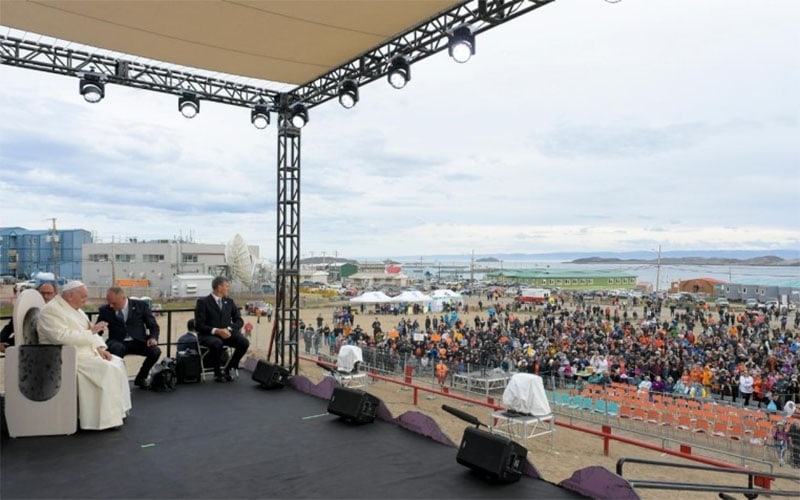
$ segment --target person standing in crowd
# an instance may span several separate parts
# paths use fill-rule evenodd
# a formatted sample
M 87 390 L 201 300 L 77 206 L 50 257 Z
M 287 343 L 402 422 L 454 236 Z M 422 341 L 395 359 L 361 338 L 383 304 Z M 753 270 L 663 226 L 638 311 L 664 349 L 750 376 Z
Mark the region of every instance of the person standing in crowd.
M 108 289 L 106 295 L 106 304 L 100 307 L 98 313 L 98 321 L 108 324 L 108 338 L 106 342 L 109 352 L 122 358 L 129 354 L 146 357 L 134 379 L 134 384 L 141 388 L 149 388 L 148 379 L 150 371 L 162 354 L 158 344 L 160 328 L 147 302 L 135 299 L 129 299 L 121 287 L 115 286 Z
M 214 371 L 214 378 L 216 382 L 233 382 L 232 371 L 238 369 L 239 363 L 249 347 L 249 341 L 240 333 L 244 323 L 239 309 L 232 299 L 228 297 L 230 285 L 229 281 L 226 277 L 217 276 L 212 281 L 212 293 L 205 297 L 197 300 L 195 310 L 194 317 L 200 343 L 209 348 L 209 358 Z M 234 348 L 234 353 L 226 367 L 221 367 L 221 362 L 224 345 Z
M 96 334 L 108 326 L 102 321 L 94 325 L 80 308 L 86 301 L 89 295 L 87 287 L 81 281 L 71 281 L 65 285 L 60 295 L 56 297 L 42 308 L 38 318 L 37 326 L 40 344 L 74 345 L 77 349 L 77 368 L 79 423 L 81 429 L 102 430 L 121 426 L 131 407 L 130 390 L 125 366 L 121 358 L 111 354 L 101 336 Z
M 779 466 L 783 467 L 785 463 L 785 455 L 787 448 L 791 450 L 792 447 L 790 435 L 786 430 L 786 421 L 780 421 L 776 423 L 776 427 L 772 435 L 778 459 L 779 459 Z
M 4 353 L 7 347 L 15 345 L 15 340 L 13 320 L 12 318 L 7 325 L 0 331 L 0 353 Z M 37 288 L 37 290 L 44 299 L 45 303 L 50 302 L 57 294 L 55 283 L 47 281 L 40 284 Z
M 741 374 L 739 378 L 739 393 L 743 400 L 743 406 L 749 406 L 750 398 L 752 397 L 754 386 L 754 381 L 753 377 L 749 374 L 748 370 L 745 369 Z

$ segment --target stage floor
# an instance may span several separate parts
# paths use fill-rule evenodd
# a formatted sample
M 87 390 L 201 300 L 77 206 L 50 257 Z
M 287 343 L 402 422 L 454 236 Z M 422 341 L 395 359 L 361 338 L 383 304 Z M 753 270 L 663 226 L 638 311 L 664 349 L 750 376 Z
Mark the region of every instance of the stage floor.
M 3 498 L 320 498 L 462 498 L 584 498 L 548 482 L 524 476 L 520 481 L 506 485 L 489 483 L 456 462 L 457 449 L 379 419 L 361 426 L 350 425 L 326 412 L 328 401 L 288 387 L 281 390 L 263 390 L 243 370 L 241 379 L 229 384 L 208 383 L 181 385 L 171 394 L 132 389 L 133 410 L 122 429 L 105 431 L 81 431 L 71 436 L 3 438 L 0 453 L 0 490 Z

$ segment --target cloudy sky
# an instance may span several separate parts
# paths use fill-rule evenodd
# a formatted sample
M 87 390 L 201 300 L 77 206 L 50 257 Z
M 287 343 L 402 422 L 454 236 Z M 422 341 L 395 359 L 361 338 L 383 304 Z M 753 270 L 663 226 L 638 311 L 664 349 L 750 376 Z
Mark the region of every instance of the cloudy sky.
M 302 256 L 384 257 L 416 255 L 617 251 L 743 249 L 800 249 L 800 29 L 800 2 L 793 0 L 624 0 L 613 5 L 602 0 L 561 0 L 478 36 L 476 57 L 459 66 L 443 52 L 411 66 L 412 79 L 405 89 L 395 90 L 382 79 L 362 88 L 360 104 L 348 111 L 333 101 L 312 110 L 309 124 L 302 130 Z M 205 102 L 193 121 L 180 116 L 174 96 L 109 85 L 100 104 L 88 104 L 79 96 L 77 79 L 0 65 L 0 161 L 1 225 L 45 230 L 54 216 L 59 227 L 93 230 L 98 241 L 135 237 L 147 239 L 189 236 L 202 243 L 226 243 L 239 232 L 249 244 L 261 245 L 261 256 L 274 259 L 276 216 L 276 127 L 256 131 L 245 109 Z

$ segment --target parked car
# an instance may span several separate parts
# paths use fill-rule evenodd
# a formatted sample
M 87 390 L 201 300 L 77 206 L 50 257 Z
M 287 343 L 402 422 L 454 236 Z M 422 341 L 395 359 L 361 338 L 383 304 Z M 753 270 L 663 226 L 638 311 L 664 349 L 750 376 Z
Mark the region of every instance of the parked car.
M 758 300 L 754 298 L 749 298 L 744 300 L 744 305 L 746 309 L 757 309 L 759 304 Z
M 778 300 L 776 299 L 771 299 L 766 301 L 763 305 L 763 310 L 768 311 L 776 310 L 780 308 L 780 304 Z
M 719 297 L 721 298 L 716 299 L 715 304 L 717 308 L 728 308 L 730 305 L 728 299 L 723 297 Z
M 246 313 L 249 315 L 266 315 L 272 309 L 268 304 L 263 301 L 251 301 L 246 303 Z

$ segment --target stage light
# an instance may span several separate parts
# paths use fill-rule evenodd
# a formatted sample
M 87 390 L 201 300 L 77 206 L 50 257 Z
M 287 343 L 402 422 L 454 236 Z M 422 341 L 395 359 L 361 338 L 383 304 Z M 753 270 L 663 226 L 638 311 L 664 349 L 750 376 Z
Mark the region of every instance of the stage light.
M 190 119 L 196 116 L 199 112 L 200 106 L 200 102 L 195 93 L 188 92 L 184 92 L 180 98 L 178 104 L 179 110 L 183 116 Z
M 309 120 L 308 111 L 305 105 L 299 102 L 298 102 L 290 106 L 289 113 L 290 121 L 294 127 L 298 128 L 302 128 L 307 124 Z
M 92 72 L 84 74 L 79 83 L 80 93 L 88 103 L 96 103 L 104 98 L 104 89 L 103 76 L 98 73 L 90 73 Z
M 450 37 L 448 44 L 448 53 L 456 62 L 461 63 L 468 61 L 475 52 L 475 38 L 469 26 L 464 25 L 454 29 Z
M 342 106 L 347 109 L 353 108 L 359 100 L 359 90 L 355 81 L 348 79 L 342 82 L 339 88 L 339 101 Z
M 265 129 L 270 123 L 269 107 L 261 99 L 258 104 L 255 105 L 251 112 L 251 123 L 258 129 Z
M 397 89 L 401 89 L 407 84 L 410 79 L 410 67 L 407 60 L 402 56 L 395 56 L 390 62 L 387 74 L 387 79 L 391 86 Z

